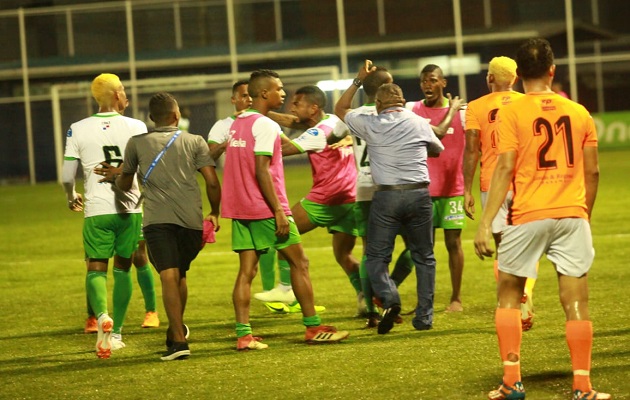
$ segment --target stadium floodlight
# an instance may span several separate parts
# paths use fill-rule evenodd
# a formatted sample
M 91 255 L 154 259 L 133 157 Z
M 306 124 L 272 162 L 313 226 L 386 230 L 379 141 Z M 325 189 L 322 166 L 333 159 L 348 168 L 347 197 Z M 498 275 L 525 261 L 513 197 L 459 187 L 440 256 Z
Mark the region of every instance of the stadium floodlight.
M 346 90 L 352 83 L 354 79 L 344 79 L 340 80 L 322 80 L 317 82 L 317 86 L 323 91 Z

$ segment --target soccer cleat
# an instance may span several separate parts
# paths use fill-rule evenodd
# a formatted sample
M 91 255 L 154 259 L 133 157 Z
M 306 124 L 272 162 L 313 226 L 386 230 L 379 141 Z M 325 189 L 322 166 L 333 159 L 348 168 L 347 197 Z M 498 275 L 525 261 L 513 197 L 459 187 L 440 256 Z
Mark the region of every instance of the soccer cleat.
M 525 391 L 523 386 L 521 382 L 517 382 L 511 387 L 503 382 L 499 388 L 488 393 L 488 400 L 516 400 L 525 399 Z
M 273 313 L 278 314 L 285 314 L 290 312 L 289 308 L 290 307 L 285 304 L 280 302 L 265 302 L 263 303 L 266 308 Z
M 400 305 L 395 304 L 389 308 L 384 310 L 382 316 L 381 320 L 378 325 L 378 329 L 377 330 L 378 334 L 386 334 L 392 329 L 394 324 L 399 317 L 399 314 L 401 309 Z
M 526 331 L 532 328 L 534 315 L 533 306 L 533 302 L 530 296 L 524 293 L 521 299 L 521 311 L 522 331 Z
M 160 323 L 157 312 L 151 311 L 150 311 L 145 314 L 145 316 L 144 320 L 142 324 L 142 328 L 158 328 Z
M 345 331 L 337 331 L 335 327 L 330 326 L 319 325 L 321 326 L 307 327 L 306 330 L 305 337 L 305 341 L 309 344 L 335 343 L 345 339 L 349 336 L 349 332 Z
M 111 335 L 113 327 L 113 320 L 107 315 L 109 314 L 103 313 L 98 319 L 98 327 L 96 347 L 96 351 L 98 358 L 102 358 L 105 359 L 111 357 L 111 349 L 112 345 L 111 340 Z
M 174 342 L 167 352 L 162 355 L 161 360 L 168 361 L 187 358 L 191 353 L 188 344 L 185 342 Z
M 237 339 L 237 351 L 260 350 L 267 349 L 269 346 L 266 344 L 262 343 L 262 338 L 258 337 L 253 337 L 252 333 L 244 336 Z
M 286 307 L 288 307 L 288 312 L 291 313 L 302 313 L 302 309 L 300 303 L 296 301 L 294 304 L 290 304 Z M 314 306 L 316 314 L 317 313 L 323 312 L 327 309 L 326 308 L 325 306 L 319 306 L 316 305 Z
M 611 394 L 598 392 L 594 390 L 590 390 L 589 392 L 583 392 L 579 390 L 575 390 L 573 393 L 573 400 L 608 400 L 612 398 Z
M 84 333 L 97 333 L 98 331 L 98 322 L 96 318 L 97 317 L 90 315 L 86 320 L 85 324 Z
M 122 340 L 122 334 L 112 333 L 111 336 L 111 350 L 113 351 L 121 349 L 127 346 L 125 344 Z
M 376 312 L 370 312 L 369 314 L 368 312 L 368 317 L 366 323 L 366 328 L 372 328 L 377 327 L 380 321 L 380 315 Z
M 292 289 L 286 290 L 282 289 L 281 287 L 277 286 L 271 290 L 264 292 L 254 294 L 254 298 L 261 301 L 266 302 L 280 302 L 288 304 L 293 303 L 296 299 L 294 293 Z

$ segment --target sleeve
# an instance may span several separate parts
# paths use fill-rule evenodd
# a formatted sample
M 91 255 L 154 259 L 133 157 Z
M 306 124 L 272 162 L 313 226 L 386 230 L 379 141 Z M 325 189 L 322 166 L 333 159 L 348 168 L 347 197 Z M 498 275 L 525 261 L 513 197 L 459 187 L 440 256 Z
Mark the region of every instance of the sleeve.
M 75 160 L 80 159 L 79 149 L 78 148 L 78 144 L 75 136 L 73 136 L 73 126 L 71 125 L 67 132 L 66 137 L 66 142 L 64 155 L 64 159 L 69 160 Z
M 133 135 L 138 135 L 147 133 L 148 131 L 146 124 L 143 121 L 137 120 L 137 122 L 135 125 Z
M 465 125 L 464 130 L 481 130 L 480 124 L 475 112 L 475 108 L 476 104 L 475 102 L 471 102 L 466 109 L 465 116 Z
M 221 144 L 227 141 L 229 137 L 230 127 L 233 121 L 219 120 L 214 124 L 209 132 L 207 140 L 208 143 L 212 143 Z
M 314 151 L 316 152 L 321 151 L 327 146 L 326 136 L 325 132 L 319 128 L 315 127 L 309 129 L 304 132 L 298 137 L 291 142 L 303 153 L 307 151 Z
M 497 115 L 497 127 L 498 135 L 497 154 L 518 150 L 518 139 L 516 130 L 517 128 L 517 115 L 512 109 L 513 107 L 506 106 L 501 109 L 500 110 Z
M 591 115 L 586 111 L 585 111 L 588 115 L 586 121 L 586 132 L 584 146 L 587 147 L 598 147 L 598 141 L 597 132 L 595 126 L 594 121 Z
M 335 124 L 333 128 L 332 133 L 335 137 L 342 139 L 350 133 L 349 130 L 348 126 L 340 119 L 338 119 Z
M 457 112 L 459 112 L 460 120 L 462 126 L 462 130 L 463 128 L 465 130 L 466 112 L 468 108 L 469 107 L 464 107 Z
M 136 140 L 132 137 L 127 144 L 124 155 L 123 162 L 123 168 L 122 172 L 125 174 L 134 174 L 138 169 L 138 161 L 136 145 Z
M 254 147 L 254 155 L 263 155 L 272 156 L 273 154 L 276 140 L 280 140 L 280 136 L 282 132 L 281 126 L 265 116 L 264 118 L 258 118 L 252 126 L 252 132 L 255 140 Z
M 365 139 L 367 135 L 366 124 L 366 119 L 367 115 L 359 113 L 357 110 L 352 110 L 346 114 L 345 118 L 345 123 L 353 134 L 358 138 Z
M 194 142 L 195 146 L 195 155 L 194 159 L 195 165 L 195 169 L 198 170 L 203 167 L 208 166 L 216 166 L 214 159 L 211 157 L 208 146 L 201 136 L 193 135 Z
M 413 109 L 415 105 L 416 102 L 409 102 L 405 103 L 405 108 L 411 111 L 413 111 Z

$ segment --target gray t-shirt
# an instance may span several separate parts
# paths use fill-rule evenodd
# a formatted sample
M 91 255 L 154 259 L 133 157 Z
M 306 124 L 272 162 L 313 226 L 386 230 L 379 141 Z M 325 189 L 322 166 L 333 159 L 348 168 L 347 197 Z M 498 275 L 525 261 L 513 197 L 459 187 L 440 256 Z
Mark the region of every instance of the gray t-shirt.
M 143 186 L 144 206 L 143 226 L 155 224 L 169 223 L 192 229 L 203 230 L 203 221 L 202 200 L 196 173 L 202 167 L 215 165 L 214 160 L 210 156 L 207 143 L 201 136 L 183 132 L 173 142 L 152 170 L 146 182 Z M 128 173 L 138 172 L 138 179 L 140 183 L 158 154 L 166 145 L 178 129 L 174 127 L 160 128 L 156 131 L 133 137 L 129 142 L 125 150 L 123 172 Z
M 393 107 L 382 111 L 377 115 L 370 115 L 354 110 L 346 114 L 344 120 L 354 135 L 366 141 L 369 156 L 372 176 L 375 183 L 379 185 L 391 185 L 430 182 L 427 166 L 427 148 L 434 152 L 441 152 L 444 148 L 433 132 L 428 122 L 412 112 L 401 107 Z

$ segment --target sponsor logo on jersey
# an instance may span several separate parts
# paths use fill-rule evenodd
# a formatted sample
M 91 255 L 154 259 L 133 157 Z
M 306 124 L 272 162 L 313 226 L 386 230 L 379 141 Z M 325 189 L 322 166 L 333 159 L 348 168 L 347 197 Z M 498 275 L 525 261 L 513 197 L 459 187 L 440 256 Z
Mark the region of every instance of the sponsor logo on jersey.
M 307 130 L 306 129 L 306 134 L 307 133 L 314 136 L 318 136 L 319 132 L 320 131 L 316 128 L 311 128 Z
M 67 137 L 72 137 L 72 129 L 70 129 L 72 128 L 68 129 L 67 133 Z
M 552 111 L 556 109 L 556 108 L 551 99 L 544 99 L 541 101 L 542 105 L 542 110 L 545 111 Z
M 464 218 L 464 216 L 462 215 L 448 215 L 450 216 L 445 216 L 444 219 L 446 221 L 454 221 L 463 220 Z
M 102 121 L 101 124 L 101 128 L 103 131 L 107 130 L 110 126 L 110 122 L 108 121 Z
M 246 141 L 243 139 L 236 139 L 230 138 L 229 141 L 229 146 L 232 147 L 238 147 L 245 148 L 246 146 Z

